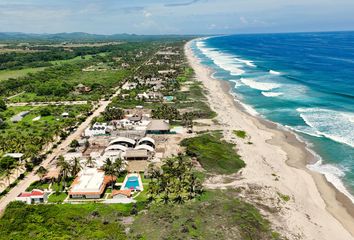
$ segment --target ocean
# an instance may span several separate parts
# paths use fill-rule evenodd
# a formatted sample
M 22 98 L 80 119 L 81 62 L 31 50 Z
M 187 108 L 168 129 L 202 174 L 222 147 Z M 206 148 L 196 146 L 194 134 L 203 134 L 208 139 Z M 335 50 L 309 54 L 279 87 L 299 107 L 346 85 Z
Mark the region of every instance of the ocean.
M 307 142 L 309 148 L 315 152 L 319 160 L 314 164 L 307 166 L 312 170 L 320 172 L 341 191 L 354 200 L 354 37 L 354 32 L 329 32 L 323 33 L 261 34 L 218 36 L 200 39 L 193 42 L 192 47 L 193 51 L 203 64 L 214 69 L 213 78 L 229 81 L 232 85 L 233 94 L 244 104 L 246 109 L 250 114 L 257 115 L 277 123 L 296 132 L 299 137 Z

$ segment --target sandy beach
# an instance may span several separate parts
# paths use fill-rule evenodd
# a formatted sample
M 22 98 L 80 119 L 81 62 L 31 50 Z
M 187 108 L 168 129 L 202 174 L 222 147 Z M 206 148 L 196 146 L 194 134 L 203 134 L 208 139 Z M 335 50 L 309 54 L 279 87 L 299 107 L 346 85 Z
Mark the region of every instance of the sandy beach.
M 275 199 L 279 193 L 290 196 L 290 200 L 284 204 L 279 213 L 266 215 L 275 227 L 275 228 L 289 239 L 326 239 L 330 240 L 337 239 L 345 240 L 354 239 L 354 205 L 345 195 L 335 189 L 325 178 L 322 174 L 310 171 L 306 167 L 307 163 L 315 161 L 314 155 L 306 149 L 306 144 L 298 139 L 293 133 L 279 128 L 276 124 L 248 114 L 230 93 L 230 85 L 224 81 L 213 79 L 211 70 L 200 64 L 199 60 L 195 57 L 190 47 L 191 41 L 185 45 L 185 52 L 189 62 L 195 72 L 197 80 L 202 82 L 207 92 L 207 96 L 210 106 L 218 115 L 216 119 L 222 127 L 226 140 L 237 144 L 238 152 L 247 165 L 242 171 L 242 178 L 224 184 L 212 179 L 205 184 L 207 188 L 223 188 L 254 185 L 262 186 L 260 191 L 264 199 Z M 234 137 L 233 130 L 245 130 L 248 137 L 247 141 Z

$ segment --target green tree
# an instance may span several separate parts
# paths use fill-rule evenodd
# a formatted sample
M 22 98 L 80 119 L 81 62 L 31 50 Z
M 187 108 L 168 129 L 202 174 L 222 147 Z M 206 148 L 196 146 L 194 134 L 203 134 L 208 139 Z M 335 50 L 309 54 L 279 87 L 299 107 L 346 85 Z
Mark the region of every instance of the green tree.
M 79 141 L 75 139 L 71 141 L 70 146 L 72 148 L 76 148 L 80 146 L 79 142 L 77 142 Z
M 80 171 L 82 168 L 80 161 L 80 159 L 76 157 L 72 159 L 71 164 L 71 174 L 73 177 L 77 175 Z
M 3 111 L 5 111 L 7 108 L 5 101 L 2 99 L 0 99 L 0 112 Z
M 40 181 L 43 181 L 44 176 L 48 173 L 48 171 L 45 167 L 41 166 L 37 169 L 36 174 L 40 177 Z
M 106 122 L 107 121 L 118 120 L 124 118 L 124 111 L 122 109 L 115 107 L 107 107 L 103 113 L 103 116 Z
M 86 166 L 91 168 L 94 167 L 96 162 L 95 161 L 92 157 L 88 157 L 86 160 L 85 165 Z
M 58 180 L 63 183 L 62 184 L 63 188 L 65 189 L 67 185 L 67 181 L 69 173 L 71 169 L 71 168 L 70 164 L 66 161 L 62 155 L 60 155 L 57 160 L 56 165 L 59 169 L 60 172 L 59 176 Z

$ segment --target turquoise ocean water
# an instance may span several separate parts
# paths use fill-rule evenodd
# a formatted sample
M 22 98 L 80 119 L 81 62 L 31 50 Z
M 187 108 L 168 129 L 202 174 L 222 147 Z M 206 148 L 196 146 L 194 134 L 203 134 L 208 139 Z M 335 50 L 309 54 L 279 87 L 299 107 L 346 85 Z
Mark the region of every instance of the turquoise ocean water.
M 265 118 L 278 123 L 296 132 L 319 157 L 319 161 L 315 164 L 307 166 L 312 170 L 322 172 L 329 181 L 353 200 L 354 192 L 354 32 L 330 32 L 326 33 L 263 34 L 221 36 L 207 38 L 194 41 L 192 47 L 196 55 L 201 59 L 202 63 L 215 69 L 214 77 L 231 82 L 233 92 L 245 105 L 250 114 L 259 115 Z

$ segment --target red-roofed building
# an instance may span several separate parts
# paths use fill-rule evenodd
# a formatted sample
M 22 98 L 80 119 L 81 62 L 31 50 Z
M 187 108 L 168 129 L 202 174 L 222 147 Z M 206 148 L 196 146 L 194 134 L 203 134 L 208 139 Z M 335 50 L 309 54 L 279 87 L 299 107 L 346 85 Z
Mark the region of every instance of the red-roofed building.
M 126 190 L 113 190 L 112 193 L 112 197 L 115 198 L 129 198 L 133 195 L 132 194 L 130 189 Z
M 48 194 L 49 193 L 38 189 L 35 189 L 30 192 L 24 192 L 18 195 L 16 198 L 17 201 L 21 201 L 26 203 L 29 204 L 34 204 L 47 202 Z

